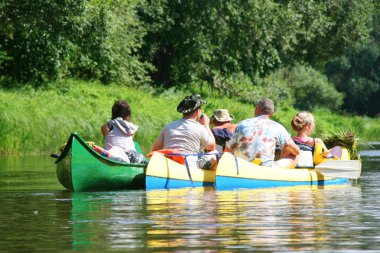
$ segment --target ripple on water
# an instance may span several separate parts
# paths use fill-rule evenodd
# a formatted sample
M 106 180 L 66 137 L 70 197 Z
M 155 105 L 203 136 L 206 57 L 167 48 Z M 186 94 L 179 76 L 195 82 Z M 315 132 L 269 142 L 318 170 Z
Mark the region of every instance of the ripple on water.
M 0 248 L 6 248 L 8 252 L 36 251 L 41 250 L 52 252 L 60 249 L 67 252 L 82 251 L 101 252 L 120 249 L 124 250 L 150 252 L 181 252 L 185 251 L 216 252 L 246 251 L 305 252 L 377 252 L 380 244 L 380 232 L 378 228 L 380 221 L 380 160 L 380 156 L 363 156 L 362 178 L 351 184 L 332 186 L 308 186 L 226 191 L 217 191 L 213 188 L 204 188 L 152 191 L 136 191 L 73 193 L 57 189 L 59 185 L 50 167 L 45 171 L 38 172 L 28 179 L 23 177 L 30 174 L 25 169 L 20 167 L 21 174 L 8 168 L 4 175 L 8 175 L 6 183 L 0 186 L 0 203 L 1 207 L 0 224 Z

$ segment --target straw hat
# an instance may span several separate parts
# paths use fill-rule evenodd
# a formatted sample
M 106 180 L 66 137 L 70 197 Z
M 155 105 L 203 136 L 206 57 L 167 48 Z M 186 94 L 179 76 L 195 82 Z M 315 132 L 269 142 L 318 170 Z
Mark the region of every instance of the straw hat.
M 211 120 L 215 120 L 219 122 L 223 122 L 232 121 L 234 119 L 233 115 L 229 114 L 229 113 L 227 109 L 216 109 L 211 116 Z

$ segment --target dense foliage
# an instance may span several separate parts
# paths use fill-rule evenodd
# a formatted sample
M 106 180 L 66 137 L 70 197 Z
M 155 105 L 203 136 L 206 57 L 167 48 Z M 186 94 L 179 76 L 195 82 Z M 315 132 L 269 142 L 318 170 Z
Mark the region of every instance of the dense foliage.
M 283 63 L 288 64 L 295 62 L 307 62 L 318 67 L 336 55 L 340 55 L 346 50 L 357 46 L 357 41 L 365 39 L 368 35 L 372 4 L 367 0 L 345 1 L 277 1 L 273 0 L 257 1 L 226 1 L 222 0 L 210 1 L 199 0 L 183 1 L 157 0 L 152 2 L 144 11 L 145 21 L 148 25 L 148 33 L 146 47 L 158 70 L 156 80 L 166 84 L 185 83 L 202 80 L 209 82 L 217 88 L 219 83 L 214 80 L 215 75 L 229 76 L 241 72 L 249 76 L 253 83 L 256 76 L 265 76 Z
M 336 58 L 327 65 L 327 74 L 332 82 L 334 82 L 338 90 L 343 92 L 347 95 L 344 100 L 345 109 L 351 112 L 373 116 L 380 116 L 380 31 L 380 8 L 377 8 L 377 13 L 374 17 L 373 24 L 374 29 L 371 33 L 371 40 L 363 45 L 358 49 Z M 380 6 L 380 2 L 376 4 Z
M 262 95 L 268 94 L 279 102 L 286 101 L 286 104 L 291 105 L 298 109 L 312 111 L 317 108 L 327 108 L 333 110 L 339 109 L 343 102 L 343 94 L 336 91 L 336 90 L 333 84 L 327 80 L 327 77 L 314 69 L 303 65 L 297 65 L 291 68 L 284 68 L 267 77 L 261 86 L 268 87 Z M 282 94 L 282 98 L 277 98 L 276 94 Z
M 365 46 L 358 51 L 340 57 L 328 64 L 327 72 L 332 82 L 336 84 L 337 89 L 345 93 L 345 109 L 351 112 L 373 116 L 380 113 L 380 74 L 379 70 L 380 64 L 380 44 L 372 43 Z
M 1 49 L 0 60 L 1 66 L 0 73 L 11 77 L 15 80 L 21 82 L 32 81 L 38 83 L 65 77 L 77 77 L 87 79 L 98 79 L 106 83 L 113 81 L 125 81 L 133 83 L 142 83 L 147 81 L 146 74 L 146 67 L 134 53 L 141 45 L 141 40 L 145 30 L 140 24 L 135 12 L 136 1 L 112 1 L 112 4 L 107 1 L 67 0 L 6 0 L 0 6 L 0 41 Z
M 311 110 L 321 107 L 344 110 L 373 116 L 379 113 L 379 102 L 375 100 L 379 94 L 379 16 L 380 5 L 376 1 L 360 0 L 343 1 L 327 0 L 322 1 L 278 0 L 212 0 L 152 0 L 9 0 L 0 2 L 0 73 L 2 77 L 11 79 L 10 85 L 31 82 L 38 86 L 52 80 L 71 78 L 98 80 L 106 84 L 112 82 L 132 86 L 141 86 L 152 83 L 160 87 L 201 88 L 210 87 L 212 94 L 237 96 L 244 101 L 254 101 L 261 96 L 269 96 L 279 103 L 287 103 L 301 109 Z M 326 72 L 330 80 L 323 77 Z

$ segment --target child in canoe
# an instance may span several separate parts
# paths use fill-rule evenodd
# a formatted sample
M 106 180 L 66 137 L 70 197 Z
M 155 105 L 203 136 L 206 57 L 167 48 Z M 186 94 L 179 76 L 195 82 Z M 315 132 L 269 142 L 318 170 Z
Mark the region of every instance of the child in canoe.
M 137 152 L 135 146 L 133 138 L 135 134 L 139 127 L 130 121 L 131 117 L 131 109 L 127 101 L 116 101 L 112 108 L 112 119 L 105 124 L 101 126 L 101 131 L 105 139 L 104 149 L 95 148 L 98 152 L 103 154 L 114 160 L 121 161 L 129 163 L 145 163 L 146 161 L 143 155 Z

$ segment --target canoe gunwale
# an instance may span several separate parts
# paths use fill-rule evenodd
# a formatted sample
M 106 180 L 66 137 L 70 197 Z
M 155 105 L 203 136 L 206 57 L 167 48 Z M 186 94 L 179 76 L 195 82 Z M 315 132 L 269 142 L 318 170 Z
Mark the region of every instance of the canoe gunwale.
M 58 163 L 65 158 L 70 151 L 71 149 L 72 143 L 74 138 L 90 153 L 94 156 L 100 161 L 110 166 L 116 166 L 121 165 L 125 166 L 138 167 L 145 167 L 147 166 L 143 164 L 129 163 L 121 162 L 112 160 L 106 157 L 105 157 L 98 153 L 93 149 L 75 132 L 72 132 L 70 136 L 68 141 L 64 149 L 61 154 L 57 159 L 55 162 L 56 164 Z
M 92 191 L 124 190 L 135 189 L 144 189 L 145 187 L 146 164 L 127 163 L 114 161 L 107 158 L 98 153 L 77 134 L 78 133 L 72 132 L 60 156 L 55 160 L 58 181 L 67 189 L 75 192 Z M 136 148 L 139 148 L 138 143 L 136 143 Z M 141 149 L 137 150 L 141 153 Z

